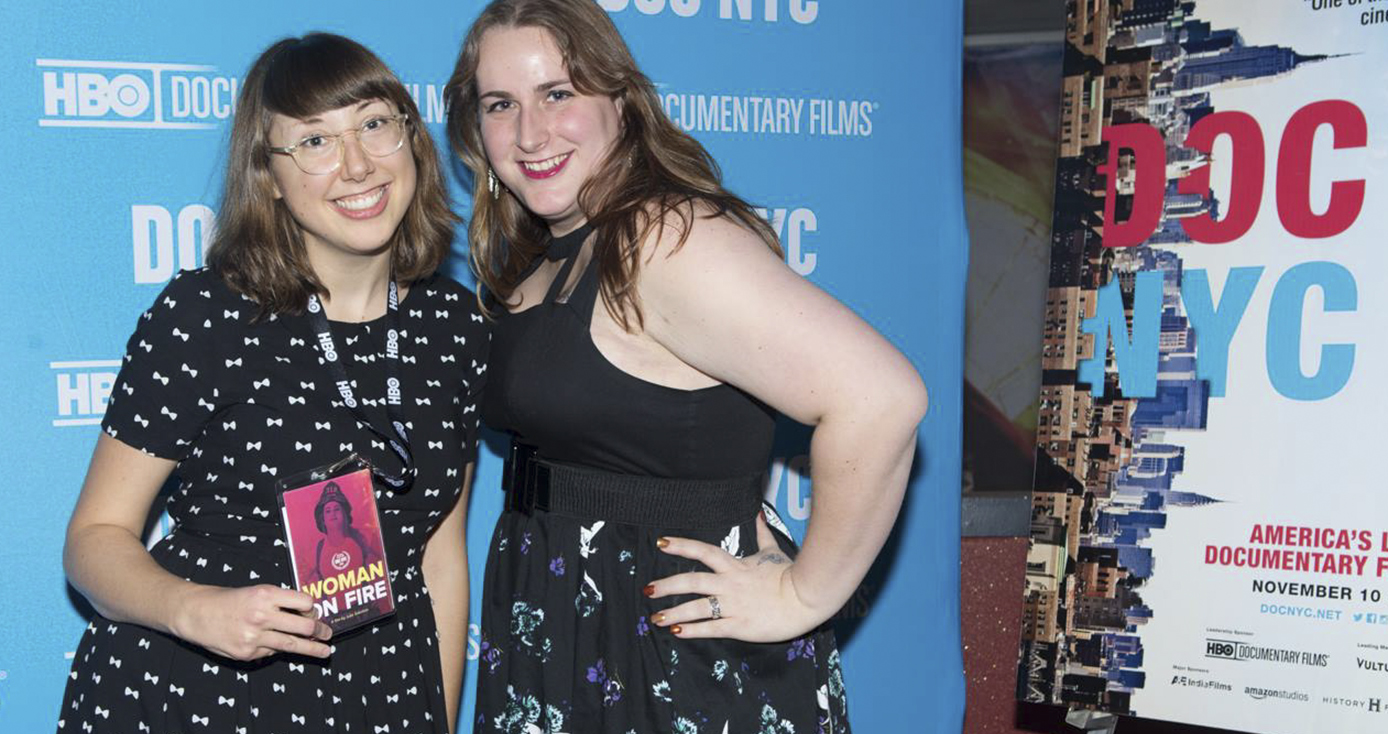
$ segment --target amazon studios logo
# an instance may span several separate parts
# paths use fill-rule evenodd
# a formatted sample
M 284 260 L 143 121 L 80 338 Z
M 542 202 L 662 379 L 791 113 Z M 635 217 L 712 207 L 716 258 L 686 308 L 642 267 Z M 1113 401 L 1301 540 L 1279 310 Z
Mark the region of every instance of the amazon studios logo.
M 1244 693 L 1255 700 L 1276 699 L 1299 702 L 1306 702 L 1310 701 L 1310 696 L 1305 692 L 1280 689 L 1265 688 L 1258 686 L 1245 686 Z
M 49 59 L 35 59 L 42 81 L 43 111 L 38 124 L 48 127 L 83 127 L 161 129 L 214 129 L 217 121 L 232 116 L 240 79 L 216 75 L 215 67 L 202 65 Z

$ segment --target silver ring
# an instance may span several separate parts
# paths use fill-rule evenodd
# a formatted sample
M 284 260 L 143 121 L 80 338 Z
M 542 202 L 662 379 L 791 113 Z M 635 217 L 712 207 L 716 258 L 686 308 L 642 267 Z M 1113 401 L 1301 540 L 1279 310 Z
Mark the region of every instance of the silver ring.
M 710 605 L 711 611 L 710 618 L 714 620 L 722 619 L 721 607 L 718 598 L 715 596 L 711 595 L 706 597 L 706 598 Z

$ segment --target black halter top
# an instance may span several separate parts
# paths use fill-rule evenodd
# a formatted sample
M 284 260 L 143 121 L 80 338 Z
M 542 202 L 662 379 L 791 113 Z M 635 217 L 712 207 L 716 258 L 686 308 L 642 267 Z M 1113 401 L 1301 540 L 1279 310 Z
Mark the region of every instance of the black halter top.
M 564 262 L 543 301 L 514 314 L 498 307 L 488 366 L 488 381 L 482 401 L 482 418 L 489 427 L 509 433 L 538 449 L 538 458 L 613 472 L 668 478 L 717 479 L 740 477 L 765 471 L 770 454 L 774 424 L 773 410 L 744 392 L 726 384 L 691 390 L 668 387 L 633 376 L 609 362 L 592 341 L 589 324 L 600 293 L 597 266 L 590 261 L 565 299 L 558 298 L 592 229 L 587 225 L 551 241 L 544 258 Z

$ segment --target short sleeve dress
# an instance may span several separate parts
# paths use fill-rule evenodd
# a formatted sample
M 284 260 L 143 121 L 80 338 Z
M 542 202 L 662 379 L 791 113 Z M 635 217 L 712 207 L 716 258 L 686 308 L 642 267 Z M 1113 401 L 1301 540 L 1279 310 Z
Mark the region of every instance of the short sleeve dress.
M 485 374 L 490 334 L 471 293 L 450 278 L 436 275 L 411 287 L 399 310 L 402 411 L 419 473 L 408 491 L 376 490 L 397 612 L 392 617 L 334 640 L 328 660 L 281 654 L 247 663 L 230 660 L 148 628 L 94 616 L 77 649 L 58 720 L 58 732 L 183 733 L 338 732 L 448 732 L 436 628 L 420 564 L 429 534 L 460 496 L 465 466 L 477 456 L 477 403 Z M 146 453 L 177 461 L 178 488 L 167 504 L 174 528 L 150 550 L 156 561 L 171 573 L 198 583 L 234 587 L 267 583 L 293 587 L 275 493 L 276 478 L 326 464 L 355 451 L 387 467 L 399 466 L 393 454 L 343 406 L 304 316 L 283 316 L 256 321 L 256 304 L 233 292 L 210 268 L 178 274 L 141 318 L 130 340 L 103 424 L 106 434 Z M 385 323 L 385 318 L 365 323 L 332 325 L 340 354 L 369 418 L 385 427 Z
M 533 307 L 496 318 L 490 379 L 483 398 L 483 422 L 533 450 L 543 470 L 579 478 L 566 485 L 592 497 L 570 502 L 559 485 L 549 487 L 550 509 L 509 509 L 501 515 L 489 548 L 484 584 L 475 732 L 621 734 L 837 734 L 849 732 L 846 696 L 833 632 L 827 626 L 787 643 L 759 644 L 726 639 L 681 639 L 649 622 L 653 614 L 692 597 L 651 599 L 641 592 L 647 582 L 706 567 L 657 550 L 656 538 L 673 534 L 712 543 L 739 557 L 757 552 L 756 513 L 763 508 L 783 551 L 792 556 L 796 548 L 771 507 L 759 501 L 775 423 L 770 408 L 726 383 L 700 390 L 673 389 L 636 378 L 608 362 L 590 339 L 590 318 L 599 299 L 596 266 L 582 271 L 567 298 L 558 297 L 558 287 Z M 566 261 L 554 283 L 564 284 L 588 230 L 586 226 L 551 243 L 548 256 Z

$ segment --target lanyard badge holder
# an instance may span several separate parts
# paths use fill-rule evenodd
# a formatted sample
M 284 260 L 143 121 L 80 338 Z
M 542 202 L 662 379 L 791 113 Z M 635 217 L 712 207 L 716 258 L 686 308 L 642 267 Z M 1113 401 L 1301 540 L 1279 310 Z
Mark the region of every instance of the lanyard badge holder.
M 394 601 L 369 462 L 354 453 L 332 464 L 302 472 L 276 482 L 282 521 L 296 588 L 312 596 L 315 612 L 336 634 L 360 627 L 394 613 Z
M 329 465 L 287 476 L 276 484 L 296 588 L 309 594 L 321 619 L 338 633 L 365 625 L 394 613 L 394 603 L 373 480 L 378 480 L 395 491 L 405 491 L 412 483 L 415 472 L 406 427 L 400 414 L 402 394 L 398 373 L 398 291 L 393 276 L 388 286 L 386 362 L 387 381 L 386 410 L 394 435 L 379 430 L 362 410 L 337 351 L 331 329 L 316 295 L 310 296 L 306 313 L 325 362 L 344 405 L 358 424 L 385 441 L 401 462 L 401 471 L 390 474 L 355 452 Z

